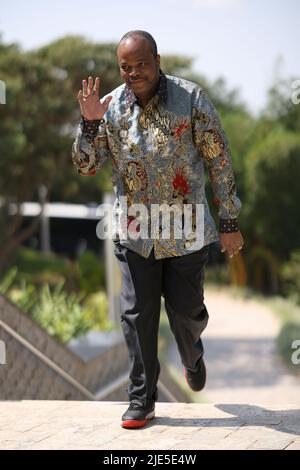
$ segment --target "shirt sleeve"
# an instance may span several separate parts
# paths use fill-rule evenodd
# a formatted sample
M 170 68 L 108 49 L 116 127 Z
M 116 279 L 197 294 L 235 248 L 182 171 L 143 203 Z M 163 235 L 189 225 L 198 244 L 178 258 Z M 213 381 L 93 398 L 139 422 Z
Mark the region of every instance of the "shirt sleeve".
M 85 176 L 93 176 L 104 163 L 110 153 L 109 150 L 108 141 L 106 131 L 106 124 L 105 119 L 90 121 L 87 120 L 82 116 L 80 121 L 72 148 L 72 160 L 79 174 Z
M 242 204 L 236 193 L 236 189 L 235 178 L 232 165 L 232 159 L 227 139 L 219 116 L 212 102 L 204 90 L 199 89 L 193 102 L 192 119 L 193 136 L 195 144 L 203 159 L 207 170 L 214 194 L 214 203 L 218 206 L 219 226 L 219 232 L 234 232 L 239 230 L 238 217 Z

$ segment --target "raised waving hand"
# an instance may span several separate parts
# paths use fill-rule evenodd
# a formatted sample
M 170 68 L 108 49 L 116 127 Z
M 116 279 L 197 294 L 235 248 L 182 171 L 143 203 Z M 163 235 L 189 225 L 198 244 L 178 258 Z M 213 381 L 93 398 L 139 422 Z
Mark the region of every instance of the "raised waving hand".
M 81 113 L 84 118 L 88 120 L 97 120 L 102 119 L 108 108 L 111 100 L 113 96 L 109 96 L 102 102 L 100 101 L 99 96 L 100 78 L 97 76 L 94 83 L 93 79 L 90 75 L 87 82 L 87 80 L 82 80 L 82 89 L 78 93 L 78 100 L 80 105 Z

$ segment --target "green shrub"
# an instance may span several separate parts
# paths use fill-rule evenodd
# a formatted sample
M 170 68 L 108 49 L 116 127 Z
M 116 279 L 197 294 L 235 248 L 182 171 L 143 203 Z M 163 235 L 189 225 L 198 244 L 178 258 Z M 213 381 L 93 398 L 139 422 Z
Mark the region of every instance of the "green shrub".
M 20 281 L 24 280 L 38 286 L 49 284 L 50 286 L 54 286 L 64 282 L 66 290 L 73 290 L 78 289 L 79 283 L 79 271 L 76 263 L 73 262 L 68 259 L 51 253 L 49 254 L 36 250 L 22 248 L 17 258 L 16 265 L 18 272 L 16 279 L 16 281 Z
M 65 260 L 64 258 L 51 253 L 44 253 L 40 251 L 26 248 L 21 248 L 17 260 L 17 264 L 20 274 L 26 273 L 30 274 L 34 274 L 39 273 L 42 271 L 50 271 L 62 273 L 65 273 Z
M 63 343 L 81 335 L 92 329 L 110 330 L 115 326 L 110 321 L 108 315 L 108 303 L 105 292 L 100 292 L 86 297 L 84 292 L 76 293 L 67 291 L 63 289 L 65 283 L 61 282 L 54 287 L 46 284 L 39 288 L 37 286 L 27 283 L 24 279 L 20 282 L 16 283 L 17 273 L 17 268 L 12 268 L 0 282 L 0 293 L 4 294 L 23 311 L 30 315 L 43 329 Z
M 50 334 L 54 336 L 63 343 L 65 343 L 83 334 L 93 327 L 88 319 L 85 311 L 80 302 L 83 294 L 71 293 L 66 294 L 63 290 L 63 282 L 51 291 L 48 285 L 44 285 L 41 290 L 39 300 L 29 312 L 35 321 Z
M 24 279 L 22 279 L 17 283 L 18 271 L 17 267 L 12 267 L 6 274 L 0 283 L 0 294 L 5 295 L 22 310 L 25 312 L 31 311 L 30 310 L 37 301 L 36 286 L 29 284 L 28 285 Z
M 93 325 L 93 329 L 100 330 L 108 330 L 113 329 L 114 323 L 110 320 L 109 316 L 108 307 L 108 299 L 106 293 L 103 291 L 88 295 L 83 304 L 84 310 L 85 310 L 88 321 Z
M 57 286 L 63 282 L 66 290 L 71 291 L 75 290 L 82 291 L 89 293 L 97 292 L 105 287 L 105 269 L 104 260 L 100 258 L 91 250 L 87 250 L 80 255 L 76 261 L 72 261 L 66 258 L 52 254 L 46 254 L 36 250 L 22 248 L 19 254 L 16 262 L 17 274 L 15 281 L 19 283 L 23 280 L 31 284 L 41 287 L 45 284 L 52 286 Z
M 0 294 L 6 294 L 9 289 L 13 284 L 17 276 L 18 271 L 17 267 L 14 266 L 7 272 L 3 278 L 0 283 Z
M 79 275 L 79 285 L 80 289 L 88 293 L 96 292 L 103 288 L 105 284 L 105 268 L 104 263 L 95 253 L 90 250 L 86 250 L 77 259 Z
M 287 296 L 294 300 L 296 303 L 300 305 L 300 249 L 291 253 L 289 261 L 283 264 L 281 268 L 281 276 L 283 287 L 283 293 Z
M 292 357 L 293 353 L 295 352 L 295 348 L 292 347 L 294 341 L 300 341 L 300 323 L 293 322 L 289 322 L 284 324 L 277 339 L 277 344 L 280 355 L 288 366 L 293 369 L 296 373 L 300 375 L 300 364 L 293 364 Z

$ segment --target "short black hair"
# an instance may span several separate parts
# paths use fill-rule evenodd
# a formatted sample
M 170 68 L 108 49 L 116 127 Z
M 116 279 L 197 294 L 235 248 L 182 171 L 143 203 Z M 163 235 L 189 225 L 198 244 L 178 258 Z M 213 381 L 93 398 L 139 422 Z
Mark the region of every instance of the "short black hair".
M 118 48 L 121 42 L 124 40 L 134 36 L 141 36 L 145 38 L 148 42 L 151 48 L 151 50 L 155 58 L 157 55 L 157 46 L 156 42 L 151 34 L 145 31 L 141 30 L 133 30 L 128 32 L 121 38 L 117 47 Z

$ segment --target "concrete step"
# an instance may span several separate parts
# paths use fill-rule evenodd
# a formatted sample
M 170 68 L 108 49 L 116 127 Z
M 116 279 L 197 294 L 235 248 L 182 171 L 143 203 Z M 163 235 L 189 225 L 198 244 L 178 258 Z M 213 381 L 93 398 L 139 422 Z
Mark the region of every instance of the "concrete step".
M 0 401 L 0 449 L 54 449 L 89 449 L 130 450 L 201 449 L 300 449 L 300 411 L 295 405 L 239 404 L 212 404 L 156 402 L 156 418 L 143 428 L 132 430 L 124 429 L 120 426 L 122 415 L 128 406 L 128 402 L 108 401 L 25 401 Z

